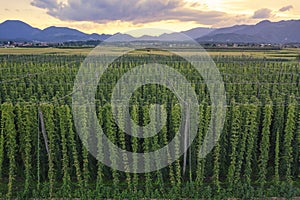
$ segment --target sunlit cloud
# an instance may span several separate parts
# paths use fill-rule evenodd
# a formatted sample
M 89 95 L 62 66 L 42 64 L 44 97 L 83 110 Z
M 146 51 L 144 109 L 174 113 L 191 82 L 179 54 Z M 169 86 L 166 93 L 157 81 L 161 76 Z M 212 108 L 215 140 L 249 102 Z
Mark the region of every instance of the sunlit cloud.
M 116 20 L 135 23 L 133 24 L 155 22 L 165 20 L 194 21 L 203 24 L 210 24 L 215 23 L 227 17 L 225 12 L 210 10 L 202 10 L 198 8 L 204 5 L 194 2 L 187 2 L 180 0 L 153 0 L 149 1 L 139 0 L 95 0 L 88 0 L 82 1 L 74 0 L 62 1 L 58 2 L 55 0 L 33 0 L 30 4 L 36 7 L 41 8 L 46 10 L 48 14 L 61 20 L 78 21 L 92 21 L 98 23 L 107 23 L 111 21 L 118 21 Z
M 288 11 L 294 8 L 293 7 L 292 5 L 287 5 L 289 6 L 285 6 L 279 9 L 280 12 L 283 12 Z
M 251 17 L 254 19 L 267 19 L 271 17 L 272 15 L 272 10 L 271 10 L 267 8 L 264 8 L 260 9 L 254 12 L 254 15 Z

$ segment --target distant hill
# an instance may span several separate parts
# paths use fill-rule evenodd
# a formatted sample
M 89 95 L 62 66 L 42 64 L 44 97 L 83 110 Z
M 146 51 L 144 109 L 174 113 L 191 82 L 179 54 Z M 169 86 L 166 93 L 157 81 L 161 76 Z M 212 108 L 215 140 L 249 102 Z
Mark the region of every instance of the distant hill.
M 117 34 L 114 34 L 111 40 L 108 38 L 107 42 L 108 41 L 117 41 L 124 42 L 135 41 L 133 40 L 137 39 L 132 36 L 127 34 L 115 33 Z
M 21 21 L 15 20 L 8 20 L 0 24 L 0 39 L 3 40 L 32 40 L 33 38 L 32 36 L 39 33 L 41 30 L 37 28 L 33 28 L 33 27 Z
M 207 41 L 214 42 L 234 42 L 241 43 L 239 42 L 248 43 L 259 43 L 263 42 L 264 43 L 280 44 L 293 43 L 300 43 L 300 20 L 290 20 L 286 21 L 272 22 L 266 20 L 258 23 L 254 25 L 239 25 L 230 27 L 222 28 L 215 30 L 205 36 L 199 37 L 197 40 L 201 42 Z
M 300 43 L 300 20 L 290 20 L 286 21 L 272 22 L 265 20 L 253 25 L 236 25 L 231 27 L 219 28 L 220 29 L 204 28 L 200 27 L 178 33 L 165 33 L 159 36 L 152 36 L 146 35 L 136 38 L 130 35 L 118 33 L 114 34 L 113 41 L 123 41 L 183 41 L 188 40 L 191 38 L 195 39 L 200 42 L 221 42 L 225 43 L 229 42 L 234 43 L 270 43 L 275 44 L 296 43 Z M 51 42 L 87 41 L 88 40 L 105 40 L 112 36 L 108 34 L 87 34 L 72 28 L 51 26 L 43 30 L 33 27 L 21 21 L 15 20 L 8 20 L 0 24 L 0 40 L 28 41 Z
M 52 26 L 42 30 L 33 27 L 21 21 L 15 20 L 8 20 L 0 24 L 0 40 L 13 40 L 28 41 L 51 42 L 60 42 L 75 41 L 98 40 L 104 40 L 112 36 L 104 34 L 100 35 L 95 33 L 93 34 L 87 34 L 74 29 L 63 27 L 58 27 Z
M 211 35 L 204 36 L 198 39 L 197 40 L 197 41 L 202 42 L 221 43 L 269 43 L 269 41 L 257 36 L 253 36 L 244 34 L 228 33 L 223 33 L 219 34 Z
M 200 27 L 199 28 L 195 28 L 190 30 L 179 32 L 169 33 L 165 33 L 159 36 L 153 36 L 145 35 L 138 38 L 137 39 L 137 40 L 146 41 L 184 41 L 192 39 L 196 39 L 200 37 L 204 36 L 217 29 L 208 28 L 204 28 Z
M 184 34 L 185 34 L 190 37 L 195 39 L 209 34 L 214 31 L 218 29 L 210 28 L 206 28 L 198 27 L 200 28 L 196 28 L 189 30 L 180 32 Z
M 33 35 L 33 39 L 35 40 L 42 41 L 49 41 L 56 42 L 71 41 L 90 40 L 95 40 L 100 39 L 100 36 L 95 34 L 93 35 L 89 35 L 81 32 L 75 29 L 66 28 L 62 27 L 57 27 L 51 26 Z

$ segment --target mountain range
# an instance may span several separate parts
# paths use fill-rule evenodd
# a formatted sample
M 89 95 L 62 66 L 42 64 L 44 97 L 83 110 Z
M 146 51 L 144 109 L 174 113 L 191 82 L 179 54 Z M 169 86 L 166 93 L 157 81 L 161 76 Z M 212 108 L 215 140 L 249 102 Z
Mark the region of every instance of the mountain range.
M 275 22 L 265 20 L 253 25 L 237 25 L 229 27 L 215 29 L 211 28 L 204 28 L 200 27 L 178 33 L 177 32 L 171 33 L 167 33 L 157 36 L 146 35 L 139 37 L 134 37 L 130 35 L 118 33 L 114 34 L 114 40 L 121 41 L 183 41 L 190 37 L 200 42 L 228 43 L 268 43 L 277 44 L 296 43 L 300 43 L 300 20 L 291 20 Z M 72 28 L 51 26 L 42 30 L 31 26 L 30 25 L 18 20 L 8 20 L 0 24 L 0 40 L 26 41 L 47 42 L 61 42 L 76 41 L 99 40 L 105 40 L 111 37 L 113 35 L 105 34 L 99 34 L 95 33 L 91 34 L 87 34 Z
M 77 30 L 65 27 L 57 27 L 53 26 L 46 28 L 42 30 L 31 26 L 30 25 L 18 20 L 8 20 L 0 24 L 0 40 L 28 41 L 51 42 L 58 42 L 75 41 L 98 40 L 104 40 L 112 36 L 104 34 L 100 35 L 95 33 L 93 34 L 87 34 Z

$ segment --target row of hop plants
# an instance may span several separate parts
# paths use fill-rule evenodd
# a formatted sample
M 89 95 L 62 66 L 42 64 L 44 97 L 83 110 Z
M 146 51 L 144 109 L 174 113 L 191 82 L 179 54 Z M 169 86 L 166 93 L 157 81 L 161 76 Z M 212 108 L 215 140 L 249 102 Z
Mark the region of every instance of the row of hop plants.
M 0 99 L 1 103 L 9 101 L 16 103 L 21 99 L 27 102 L 31 101 L 40 102 L 48 102 L 57 99 L 61 99 L 62 103 L 70 105 L 71 101 L 70 93 L 72 93 L 75 79 L 84 57 L 76 55 L 53 56 L 49 55 L 0 55 Z M 224 81 L 228 103 L 233 97 L 236 102 L 242 103 L 245 97 L 249 99 L 254 96 L 261 100 L 267 95 L 273 100 L 279 96 L 285 95 L 289 96 L 293 94 L 298 98 L 300 94 L 299 86 L 300 80 L 299 71 L 300 73 L 299 63 L 290 62 L 267 61 L 264 59 L 260 59 L 249 57 L 243 57 L 242 61 L 240 57 L 232 56 L 230 57 L 213 57 Z M 170 66 L 186 77 L 194 88 L 200 102 L 204 99 L 209 100 L 209 92 L 200 74 L 187 62 L 175 56 L 151 55 L 143 55 L 139 56 L 133 55 L 128 55 L 111 64 L 108 69 L 102 76 L 97 89 L 96 98 L 102 106 L 106 103 L 110 101 L 112 90 L 120 77 L 134 67 L 151 62 L 154 60 L 159 63 Z M 136 93 L 135 98 L 139 99 L 142 98 L 150 102 L 154 97 L 159 102 L 163 103 L 172 96 L 167 94 L 158 86 L 154 85 L 150 87 L 145 87 L 141 93 Z M 281 101 L 274 101 L 273 104 L 281 104 L 285 102 L 285 98 Z M 151 74 L 151 68 L 148 73 Z
M 210 121 L 211 107 L 206 103 L 201 103 L 199 107 L 199 124 L 198 135 L 187 153 L 186 166 L 183 156 L 167 167 L 154 172 L 142 174 L 121 172 L 107 167 L 91 155 L 81 143 L 89 143 L 89 131 L 84 133 L 81 141 L 74 127 L 71 109 L 68 105 L 48 104 L 37 105 L 22 103 L 15 104 L 9 103 L 1 104 L 0 117 L 1 130 L 0 139 L 0 170 L 1 186 L 0 190 L 2 198 L 25 197 L 63 197 L 67 198 L 78 197 L 84 198 L 99 197 L 130 197 L 169 198 L 178 196 L 195 198 L 200 197 L 228 197 L 248 195 L 248 197 L 261 196 L 269 196 L 277 193 L 288 196 L 299 195 L 299 175 L 300 121 L 299 106 L 295 97 L 290 95 L 286 106 L 274 107 L 271 100 L 266 100 L 265 105 L 261 107 L 255 96 L 246 104 L 239 104 L 233 100 L 227 110 L 226 122 L 220 140 L 209 155 L 204 158 L 199 157 L 197 153 L 200 149 Z M 167 114 L 167 123 L 157 135 L 151 138 L 140 139 L 126 135 L 117 125 L 113 119 L 111 106 L 107 104 L 97 107 L 98 120 L 105 133 L 110 140 L 121 148 L 134 152 L 149 152 L 160 148 L 170 141 L 179 128 L 181 119 L 181 109 L 179 103 L 160 105 L 160 112 L 166 108 Z M 130 110 L 132 119 L 138 124 L 145 125 L 150 122 L 149 110 L 151 105 L 131 105 Z M 87 119 L 89 111 L 83 107 L 81 111 L 80 131 L 86 130 L 90 125 Z M 106 148 L 98 144 L 97 156 L 101 158 Z M 174 154 L 178 154 L 181 143 L 177 140 Z M 115 153 L 110 151 L 110 162 L 115 162 Z M 144 168 L 148 167 L 149 162 L 160 162 L 159 157 L 154 161 L 146 161 Z M 133 157 L 133 166 L 137 167 L 139 161 Z M 128 160 L 125 153 L 121 158 L 125 164 Z M 122 118 L 122 110 L 118 110 L 117 117 Z M 155 131 L 158 127 L 152 126 L 150 130 Z M 103 137 L 97 137 L 98 142 Z M 203 192 L 199 194 L 194 190 Z

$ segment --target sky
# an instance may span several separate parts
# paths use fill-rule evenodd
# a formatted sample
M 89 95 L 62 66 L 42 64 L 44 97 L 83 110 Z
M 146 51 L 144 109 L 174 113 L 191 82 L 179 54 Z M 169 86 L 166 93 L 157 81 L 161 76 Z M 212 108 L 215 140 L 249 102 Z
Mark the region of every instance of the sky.
M 276 21 L 294 19 L 300 19 L 300 0 L 8 0 L 10 1 L 1 0 L 0 5 L 0 22 L 7 20 L 21 20 L 35 27 L 43 29 L 50 26 L 64 26 L 77 29 L 87 33 L 98 33 L 113 34 L 119 32 L 125 32 L 141 28 L 151 28 L 166 29 L 172 31 L 182 31 L 197 27 L 209 27 L 216 28 L 229 26 L 239 24 L 254 24 L 264 20 Z M 156 33 L 148 33 L 154 35 Z

